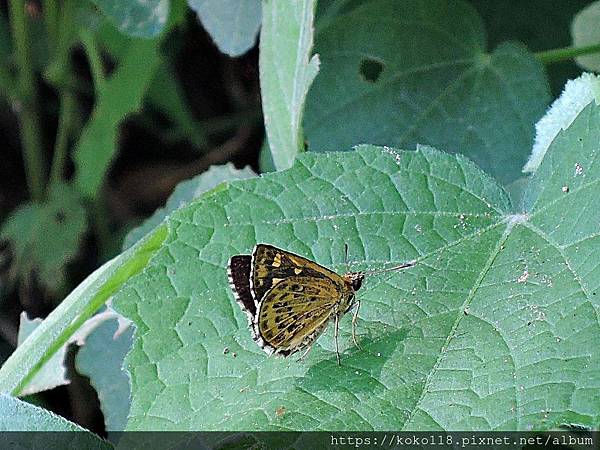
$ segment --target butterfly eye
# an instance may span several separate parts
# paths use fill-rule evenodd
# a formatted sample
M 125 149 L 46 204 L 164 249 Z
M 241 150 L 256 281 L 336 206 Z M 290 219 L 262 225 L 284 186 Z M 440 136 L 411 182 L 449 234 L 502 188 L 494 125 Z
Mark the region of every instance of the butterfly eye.
M 351 284 L 353 291 L 357 291 L 361 288 L 364 276 L 358 276 L 354 278 L 353 278 L 351 282 Z

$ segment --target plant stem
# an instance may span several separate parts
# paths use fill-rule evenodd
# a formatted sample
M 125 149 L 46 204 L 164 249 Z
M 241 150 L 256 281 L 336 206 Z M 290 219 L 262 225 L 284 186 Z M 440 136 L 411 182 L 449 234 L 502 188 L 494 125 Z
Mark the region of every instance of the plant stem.
M 59 16 L 57 0 L 45 0 L 43 4 L 42 10 L 44 14 L 44 18 L 46 29 L 46 35 L 48 39 L 49 43 L 50 52 L 54 53 L 56 46 L 56 40 L 58 36 L 58 21 Z
M 64 170 L 66 165 L 68 153 L 68 144 L 71 133 L 73 129 L 73 124 L 77 114 L 77 97 L 71 89 L 65 87 L 61 94 L 61 107 L 58 127 L 52 163 L 50 179 L 52 183 L 60 182 L 64 174 Z
M 105 78 L 103 65 L 100 53 L 98 50 L 93 34 L 87 30 L 82 30 L 80 33 L 80 38 L 89 61 L 90 69 L 94 84 L 94 88 L 97 98 L 99 93 L 103 88 Z
M 45 175 L 42 143 L 37 101 L 37 88 L 35 76 L 32 65 L 30 25 L 26 13 L 24 0 L 10 0 L 10 15 L 14 41 L 15 57 L 18 69 L 18 99 L 21 109 L 19 116 L 25 168 L 29 188 L 32 199 L 36 201 L 42 200 L 44 196 Z
M 76 3 L 72 0 L 66 0 L 62 2 L 62 10 L 58 14 L 56 0 L 46 0 L 46 6 L 50 9 L 46 13 L 46 24 L 49 35 L 54 30 L 55 35 L 53 43 L 53 61 L 46 73 L 48 81 L 54 84 L 60 95 L 60 112 L 50 177 L 51 183 L 60 182 L 64 175 L 64 171 L 68 156 L 68 144 L 75 127 L 74 123 L 77 117 L 77 97 L 74 91 L 72 69 L 70 57 L 70 51 L 75 30 L 75 19 Z
M 535 55 L 542 63 L 547 64 L 573 59 L 574 57 L 583 55 L 596 53 L 600 52 L 600 44 L 581 47 L 568 47 L 540 52 L 535 53 Z
M 8 68 L 3 65 L 0 65 L 0 95 L 6 98 L 9 102 L 14 103 L 15 100 L 16 80 L 15 78 Z

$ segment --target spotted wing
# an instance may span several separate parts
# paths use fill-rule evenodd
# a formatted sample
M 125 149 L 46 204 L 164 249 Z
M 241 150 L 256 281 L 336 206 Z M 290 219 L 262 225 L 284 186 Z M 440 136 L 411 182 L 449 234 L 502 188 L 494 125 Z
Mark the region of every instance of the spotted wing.
M 300 256 L 267 244 L 259 244 L 255 246 L 252 256 L 251 281 L 251 290 L 257 305 L 268 291 L 274 286 L 281 281 L 291 277 L 307 277 L 319 279 L 329 279 L 341 289 L 344 285 L 344 279 L 336 273 L 310 260 Z
M 274 353 L 286 356 L 305 348 L 317 339 L 327 326 L 328 321 L 337 311 L 343 296 L 350 294 L 331 279 L 302 276 L 293 276 L 280 281 L 265 294 L 259 306 L 254 329 L 255 338 L 258 344 L 269 353 Z

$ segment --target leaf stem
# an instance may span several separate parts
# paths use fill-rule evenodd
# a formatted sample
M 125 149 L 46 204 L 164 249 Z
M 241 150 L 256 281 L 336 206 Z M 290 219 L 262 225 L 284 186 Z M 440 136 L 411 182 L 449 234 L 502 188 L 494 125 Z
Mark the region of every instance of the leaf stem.
M 568 47 L 539 52 L 535 53 L 535 55 L 542 63 L 547 64 L 573 59 L 574 57 L 588 54 L 599 53 L 600 51 L 600 44 L 591 45 L 582 47 Z
M 77 104 L 77 98 L 73 91 L 66 87 L 61 94 L 61 107 L 58 127 L 53 157 L 52 163 L 50 181 L 54 183 L 61 181 L 63 177 L 68 155 L 68 142 L 73 129 L 73 124 L 78 113 Z
M 77 117 L 77 99 L 73 86 L 72 67 L 70 57 L 70 51 L 73 39 L 76 5 L 74 0 L 65 0 L 62 4 L 61 15 L 57 16 L 57 12 L 47 11 L 47 26 L 48 32 L 53 29 L 57 30 L 53 49 L 54 57 L 52 67 L 47 73 L 49 80 L 53 82 L 60 95 L 60 112 L 50 177 L 51 182 L 57 182 L 62 179 L 68 156 L 68 143 L 74 128 L 74 123 Z M 47 0 L 47 7 L 56 7 L 55 0 Z
M 0 65 L 0 94 L 13 104 L 16 99 L 14 94 L 16 89 L 16 79 L 4 65 Z
M 89 61 L 90 69 L 94 84 L 94 88 L 97 99 L 99 96 L 99 92 L 103 91 L 103 86 L 105 82 L 105 78 L 103 65 L 101 56 L 96 44 L 93 34 L 88 30 L 82 30 L 80 33 L 80 38 Z
M 30 33 L 31 25 L 27 17 L 25 0 L 11 0 L 9 4 L 14 43 L 15 58 L 18 69 L 18 101 L 20 105 L 20 112 L 19 116 L 21 132 L 21 141 L 23 148 L 23 156 L 27 181 L 32 199 L 38 201 L 42 200 L 44 196 L 45 174 L 39 115 L 38 110 L 37 88 L 34 70 L 32 64 L 31 37 Z
M 58 19 L 59 15 L 58 10 L 57 0 L 45 0 L 43 4 L 42 10 L 44 14 L 44 20 L 46 28 L 46 34 L 49 44 L 50 51 L 53 53 L 56 47 L 56 41 L 58 34 Z

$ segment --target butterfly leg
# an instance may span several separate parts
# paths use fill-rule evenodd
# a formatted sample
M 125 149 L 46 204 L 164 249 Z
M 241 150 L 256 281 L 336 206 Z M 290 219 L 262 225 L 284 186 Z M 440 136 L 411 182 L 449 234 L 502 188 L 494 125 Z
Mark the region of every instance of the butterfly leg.
M 335 316 L 335 328 L 334 333 L 335 343 L 336 353 L 338 365 L 341 365 L 340 359 L 339 348 L 338 340 L 339 328 L 339 316 L 337 313 Z
M 312 348 L 312 344 L 310 345 L 309 345 L 305 352 L 299 357 L 297 361 L 299 362 L 303 360 Z
M 360 307 L 360 300 L 356 300 L 357 306 L 354 313 L 353 312 L 352 323 L 352 336 L 354 343 L 358 349 L 362 349 L 360 345 L 358 343 L 356 336 L 356 323 L 358 318 L 358 314 Z

